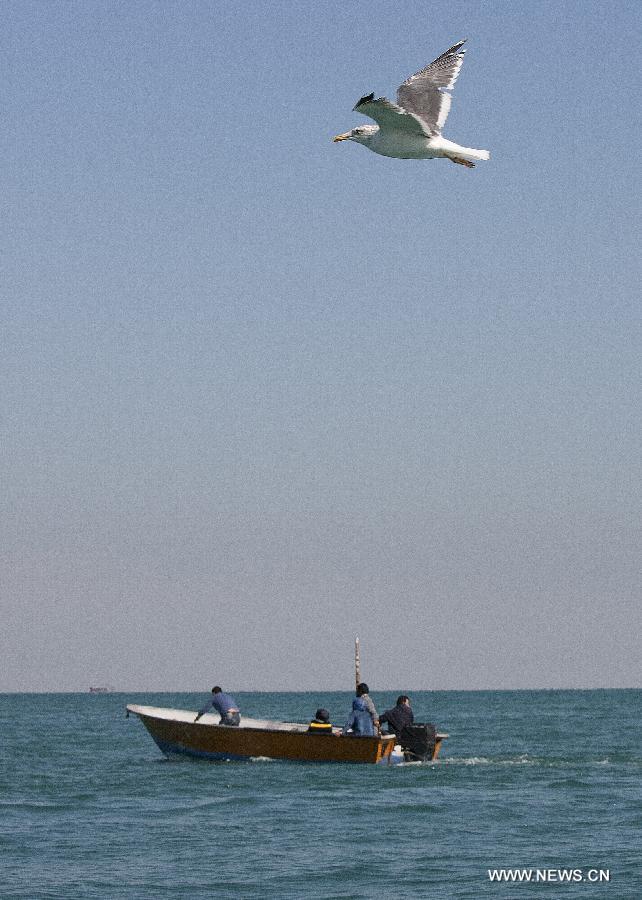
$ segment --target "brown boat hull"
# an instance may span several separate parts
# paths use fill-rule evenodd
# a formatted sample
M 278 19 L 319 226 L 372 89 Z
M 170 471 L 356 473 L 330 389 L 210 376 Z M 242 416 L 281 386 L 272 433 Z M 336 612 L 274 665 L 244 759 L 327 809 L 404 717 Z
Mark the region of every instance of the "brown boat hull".
M 232 727 L 200 722 L 179 721 L 148 713 L 137 707 L 128 707 L 128 712 L 134 713 L 139 717 L 162 752 L 167 756 L 182 755 L 211 760 L 245 760 L 262 757 L 307 762 L 335 762 L 377 764 L 388 764 L 396 740 L 390 736 L 368 737 L 354 737 L 337 734 L 316 734 L 301 730 L 289 730 L 247 727 Z

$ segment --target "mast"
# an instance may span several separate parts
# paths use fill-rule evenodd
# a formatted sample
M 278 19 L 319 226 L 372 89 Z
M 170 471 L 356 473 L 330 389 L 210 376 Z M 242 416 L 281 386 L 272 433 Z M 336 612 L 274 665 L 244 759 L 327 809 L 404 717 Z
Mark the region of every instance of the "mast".
M 358 635 L 355 639 L 355 687 L 361 683 L 360 662 L 360 643 Z

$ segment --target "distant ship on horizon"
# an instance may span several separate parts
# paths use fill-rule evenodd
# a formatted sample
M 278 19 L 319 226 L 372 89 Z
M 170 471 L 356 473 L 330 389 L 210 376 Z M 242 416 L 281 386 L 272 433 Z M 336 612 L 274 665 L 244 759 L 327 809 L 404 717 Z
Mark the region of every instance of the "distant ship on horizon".
M 89 694 L 100 694 L 113 692 L 114 688 L 110 686 L 89 686 Z

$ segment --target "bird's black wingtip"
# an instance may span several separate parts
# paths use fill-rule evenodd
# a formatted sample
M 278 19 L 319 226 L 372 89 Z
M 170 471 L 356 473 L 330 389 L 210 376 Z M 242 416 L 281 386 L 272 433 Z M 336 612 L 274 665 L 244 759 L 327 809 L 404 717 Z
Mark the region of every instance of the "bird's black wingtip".
M 361 106 L 374 100 L 374 92 L 360 98 L 353 108 L 353 111 L 358 109 Z
M 453 56 L 462 56 L 466 53 L 466 49 L 461 49 L 466 42 L 467 38 L 459 41 L 453 45 L 434 61 L 443 60 Z

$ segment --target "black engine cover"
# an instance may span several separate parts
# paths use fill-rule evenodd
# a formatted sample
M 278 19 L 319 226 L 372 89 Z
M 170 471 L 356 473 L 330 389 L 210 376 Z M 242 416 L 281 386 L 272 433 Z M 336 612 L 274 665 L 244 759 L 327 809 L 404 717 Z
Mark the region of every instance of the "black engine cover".
M 409 760 L 430 761 L 433 757 L 435 749 L 436 735 L 436 729 L 434 725 L 429 723 L 415 723 L 412 725 L 406 726 L 402 729 L 399 740 L 402 749 Z

